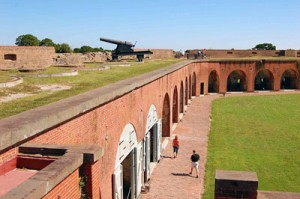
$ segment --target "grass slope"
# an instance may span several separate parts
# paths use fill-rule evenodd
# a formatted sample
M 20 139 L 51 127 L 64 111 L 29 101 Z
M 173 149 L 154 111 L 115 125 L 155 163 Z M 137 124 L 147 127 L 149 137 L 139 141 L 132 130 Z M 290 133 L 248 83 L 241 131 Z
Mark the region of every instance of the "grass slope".
M 213 101 L 212 116 L 212 127 L 209 136 L 208 152 L 205 181 L 205 191 L 204 198 L 213 198 L 214 192 L 214 178 L 216 169 L 246 171 L 256 171 L 259 181 L 259 190 L 264 190 L 294 192 L 300 192 L 300 179 L 299 175 L 300 171 L 300 94 L 291 94 L 289 95 L 261 96 L 227 98 L 220 100 Z
M 0 97 L 16 93 L 34 93 L 35 95 L 29 97 L 21 98 L 8 102 L 0 103 L 0 119 L 34 108 L 40 106 L 44 105 L 72 96 L 119 81 L 162 68 L 169 66 L 183 60 L 174 59 L 170 60 L 163 60 L 141 63 L 132 63 L 130 67 L 123 67 L 113 66 L 110 70 L 96 71 L 79 71 L 79 75 L 75 76 L 61 77 L 56 77 L 38 78 L 25 76 L 23 83 L 12 88 L 0 89 Z M 58 92 L 41 91 L 34 85 L 40 85 L 41 84 L 53 84 L 68 85 L 72 87 L 70 90 L 56 91 Z M 66 72 L 66 69 L 53 69 L 49 68 L 46 73 Z M 19 74 L 19 71 L 8 71 L 6 75 Z M 94 66 L 89 66 L 88 69 Z M 30 72 L 25 74 L 31 74 Z

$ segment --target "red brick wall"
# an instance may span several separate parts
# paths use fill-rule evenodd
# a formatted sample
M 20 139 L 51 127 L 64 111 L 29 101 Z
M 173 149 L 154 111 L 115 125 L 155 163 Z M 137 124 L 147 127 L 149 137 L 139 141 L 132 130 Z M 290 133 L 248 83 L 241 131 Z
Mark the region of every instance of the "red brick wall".
M 104 155 L 92 168 L 92 172 L 97 174 L 93 176 L 93 195 L 97 195 L 101 191 L 101 198 L 111 198 L 112 190 L 112 175 L 114 171 L 116 157 L 118 144 L 123 129 L 127 123 L 132 123 L 135 128 L 139 142 L 144 138 L 147 118 L 149 109 L 152 103 L 157 107 L 158 118 L 162 118 L 162 112 L 164 94 L 168 93 L 170 97 L 170 106 L 172 102 L 175 85 L 179 88 L 181 81 L 185 81 L 185 78 L 194 73 L 199 74 L 199 68 L 195 68 L 195 63 L 190 65 L 137 89 L 126 95 L 120 97 L 109 103 L 95 109 L 56 127 L 37 136 L 29 142 L 74 145 L 82 145 L 95 144 L 101 146 L 105 151 Z M 173 113 L 171 109 L 171 119 Z M 198 82 L 196 88 L 198 91 Z
M 0 164 L 4 163 L 13 158 L 15 158 L 18 152 L 18 149 L 17 148 L 13 148 L 9 150 L 4 152 L 5 153 L 1 152 L 0 155 Z
M 196 62 L 162 77 L 150 83 L 112 101 L 98 107 L 92 110 L 43 132 L 28 141 L 28 142 L 70 145 L 98 145 L 104 149 L 104 155 L 100 160 L 93 164 L 85 166 L 84 174 L 92 181 L 87 185 L 87 189 L 94 198 L 112 198 L 112 175 L 114 171 L 117 151 L 120 136 L 126 124 L 131 123 L 135 128 L 137 135 L 138 143 L 144 138 L 148 113 L 151 104 L 154 104 L 157 110 L 158 117 L 162 118 L 163 103 L 165 95 L 169 94 L 170 112 L 170 124 L 169 129 L 163 129 L 171 131 L 173 112 L 172 105 L 175 85 L 179 93 L 180 83 L 185 81 L 186 77 L 188 80 L 188 87 L 191 88 L 189 77 L 193 77 L 194 72 L 196 75 L 196 96 L 200 95 L 200 84 L 202 81 L 205 85 L 205 93 L 207 93 L 208 77 L 212 70 L 216 70 L 219 76 L 220 82 L 220 92 L 226 91 L 227 77 L 233 71 L 238 69 L 244 71 L 248 80 L 248 91 L 253 90 L 255 74 L 263 67 L 270 70 L 274 76 L 274 88 L 278 89 L 278 83 L 283 72 L 287 69 L 291 68 L 300 72 L 297 67 L 297 63 L 290 61 L 269 61 L 258 63 L 254 61 L 224 61 L 220 62 Z M 0 154 L 0 161 L 4 161 L 16 154 L 16 149 Z M 60 184 L 54 189 L 63 191 L 64 184 Z M 78 188 L 78 183 L 72 182 L 74 187 Z M 184 92 L 186 88 L 185 83 L 183 85 Z M 72 173 L 71 179 L 75 178 Z M 179 98 L 177 104 L 179 107 Z
M 208 78 L 211 71 L 216 70 L 219 77 L 220 86 L 219 88 L 219 92 L 227 92 L 227 79 L 231 72 L 236 70 L 240 70 L 244 72 L 246 76 L 247 80 L 247 92 L 254 92 L 254 83 L 256 75 L 260 70 L 265 69 L 269 70 L 272 74 L 274 78 L 274 90 L 276 91 L 280 90 L 281 77 L 286 70 L 291 69 L 297 72 L 298 76 L 298 88 L 300 88 L 300 82 L 299 77 L 300 71 L 300 67 L 297 66 L 297 62 L 293 61 L 273 61 L 231 61 L 209 62 L 198 62 L 197 65 L 200 69 L 200 74 L 198 74 L 198 78 L 200 82 L 204 82 L 205 86 L 205 94 L 209 93 L 208 92 Z
M 79 174 L 78 170 L 76 170 L 71 174 L 53 189 L 44 197 L 42 198 L 45 199 L 80 199 L 81 197 L 81 190 L 79 186 Z

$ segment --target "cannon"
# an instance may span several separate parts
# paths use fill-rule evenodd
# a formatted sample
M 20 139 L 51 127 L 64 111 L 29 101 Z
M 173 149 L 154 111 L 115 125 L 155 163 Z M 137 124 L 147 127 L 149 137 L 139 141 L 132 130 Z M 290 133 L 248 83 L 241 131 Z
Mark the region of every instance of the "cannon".
M 136 42 L 135 44 L 134 44 L 130 42 L 126 41 L 122 41 L 110 39 L 104 38 L 100 38 L 100 42 L 101 41 L 109 43 L 116 44 L 117 46 L 117 48 L 116 49 L 112 51 L 112 60 L 117 60 L 119 56 L 134 55 L 136 55 L 139 62 L 142 62 L 145 54 L 153 54 L 153 52 L 149 50 L 143 51 L 135 51 L 131 48 L 135 47 Z

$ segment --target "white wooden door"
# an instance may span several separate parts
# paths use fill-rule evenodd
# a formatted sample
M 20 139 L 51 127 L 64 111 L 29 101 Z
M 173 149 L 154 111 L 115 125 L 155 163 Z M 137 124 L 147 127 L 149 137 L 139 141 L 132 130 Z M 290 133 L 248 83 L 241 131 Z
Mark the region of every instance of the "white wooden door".
M 153 136 L 152 134 L 153 138 L 153 147 L 152 145 L 153 151 L 153 161 L 155 161 L 156 162 L 158 158 L 158 149 L 157 151 L 158 147 L 158 134 L 157 127 L 157 123 L 152 127 L 153 129 Z
M 114 199 L 123 199 L 123 166 L 120 164 L 115 170 L 113 177 L 114 189 Z
M 131 199 L 135 199 L 136 197 L 136 190 L 137 174 L 137 148 L 135 147 L 131 153 L 131 175 L 132 173 L 131 178 Z
M 137 170 L 136 168 L 137 172 L 136 171 L 137 175 L 137 180 L 136 185 L 137 189 L 136 190 L 136 194 L 137 198 L 138 198 L 141 192 L 142 182 L 143 167 L 142 163 L 143 159 L 143 150 L 142 143 L 139 143 L 137 146 Z
M 146 163 L 145 161 L 146 165 L 146 179 L 145 179 L 147 182 L 150 178 L 150 132 L 147 132 L 146 139 Z
M 161 118 L 157 123 L 157 135 L 158 133 L 157 140 L 157 158 L 156 161 L 157 159 L 157 163 L 160 159 L 162 151 L 162 123 Z

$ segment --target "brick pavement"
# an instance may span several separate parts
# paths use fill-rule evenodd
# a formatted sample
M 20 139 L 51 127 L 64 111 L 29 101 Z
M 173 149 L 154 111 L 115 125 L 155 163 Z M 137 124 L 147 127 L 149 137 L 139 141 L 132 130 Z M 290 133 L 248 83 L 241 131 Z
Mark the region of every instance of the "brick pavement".
M 141 194 L 141 199 L 199 199 L 203 193 L 204 189 L 204 180 L 206 159 L 207 153 L 208 135 L 210 128 L 211 102 L 216 98 L 223 97 L 223 95 L 205 95 L 207 96 L 194 98 L 184 114 L 181 122 L 179 122 L 175 130 L 171 139 L 176 135 L 179 135 L 180 147 L 178 157 L 174 159 L 172 151 L 172 144 L 168 144 L 162 155 L 165 156 L 155 167 L 150 181 L 150 191 L 146 194 Z M 190 167 L 190 157 L 194 148 L 199 153 L 201 157 L 199 169 L 200 174 L 198 179 L 194 172 L 193 175 L 189 175 Z M 226 94 L 226 97 L 240 96 L 263 95 L 293 94 L 300 93 L 300 90 L 290 92 L 283 91 L 275 92 L 265 92 L 243 93 L 230 93 Z
M 187 109 L 183 116 L 182 121 L 178 123 L 177 127 L 173 133 L 173 136 L 178 134 L 180 143 L 179 153 L 177 158 L 173 158 L 172 147 L 171 141 L 161 155 L 164 156 L 156 166 L 151 177 L 150 184 L 150 191 L 146 194 L 141 194 L 141 199 L 181 199 L 200 198 L 203 190 L 204 174 L 207 150 L 208 134 L 210 127 L 210 121 L 211 101 L 220 95 L 210 95 L 203 97 L 198 97 L 193 99 L 191 104 Z M 199 178 L 194 177 L 196 176 L 195 170 L 192 175 L 189 175 L 190 169 L 190 157 L 194 148 L 201 156 L 199 169 L 200 173 Z

